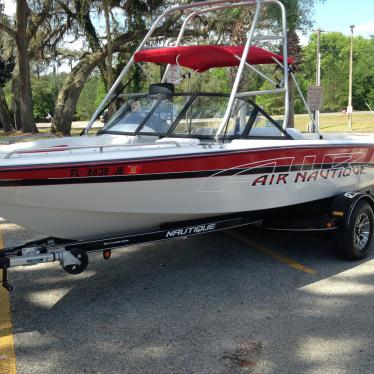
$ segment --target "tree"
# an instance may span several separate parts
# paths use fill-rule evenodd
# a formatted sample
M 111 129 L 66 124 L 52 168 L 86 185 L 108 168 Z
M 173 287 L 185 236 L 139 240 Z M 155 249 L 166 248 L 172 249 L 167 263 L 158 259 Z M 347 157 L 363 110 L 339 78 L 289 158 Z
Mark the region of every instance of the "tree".
M 4 93 L 3 88 L 7 82 L 11 79 L 11 73 L 13 72 L 15 63 L 13 57 L 4 60 L 0 57 L 0 124 L 3 126 L 4 132 L 13 132 L 13 121 L 12 116 L 7 104 Z M 0 56 L 3 55 L 1 48 L 0 50 Z
M 349 52 L 350 39 L 340 33 L 325 33 L 321 35 L 320 47 L 321 49 L 321 84 L 323 88 L 323 110 L 331 112 L 339 111 L 347 105 L 348 90 Z M 315 34 L 311 36 L 309 44 L 303 50 L 303 56 L 304 60 L 301 73 L 309 84 L 315 84 L 316 68 L 316 59 L 317 39 Z
M 367 104 L 368 103 L 374 106 L 374 62 L 372 57 L 374 54 L 374 35 L 369 39 L 365 39 L 361 37 L 356 37 L 354 40 L 354 65 L 353 100 L 353 105 L 356 110 L 368 110 Z
M 350 37 L 336 32 L 322 34 L 321 39 L 321 79 L 324 95 L 323 109 L 330 112 L 339 111 L 346 107 L 348 95 L 349 56 L 350 50 Z M 359 37 L 354 37 L 354 54 L 353 107 L 357 110 L 367 110 L 366 102 L 372 97 L 374 97 L 374 63 L 370 57 L 374 52 L 374 38 L 366 39 Z M 315 74 L 315 64 L 316 36 L 312 35 L 310 42 L 304 49 L 304 59 L 303 74 L 312 84 Z
M 5 132 L 13 132 L 13 119 L 6 100 L 3 89 L 7 82 L 11 79 L 15 64 L 12 47 L 5 33 L 0 40 L 0 122 Z M 0 2 L 0 14 L 3 10 Z M 5 16 L 3 16 L 5 23 L 6 21 Z
M 97 107 L 105 96 L 105 88 L 101 78 L 100 74 L 95 74 L 89 78 L 84 87 L 81 93 L 77 104 L 76 113 L 76 120 L 89 120 L 93 114 Z
M 55 113 L 52 124 L 51 131 L 55 133 L 61 133 L 65 135 L 70 135 L 71 126 L 78 100 L 85 83 L 95 68 L 107 58 L 108 51 L 105 45 L 103 48 L 95 52 L 86 54 L 82 57 L 64 82 L 63 86 L 59 92 L 55 107 Z M 147 30 L 143 29 L 125 33 L 113 40 L 113 52 L 128 51 L 127 46 L 145 35 Z M 170 32 L 170 24 L 166 24 L 159 28 L 155 33 L 155 35 L 165 34 L 166 31 Z
M 58 94 L 59 87 L 61 87 L 65 74 L 56 75 L 52 73 L 44 74 L 39 77 L 35 76 L 37 75 L 32 76 L 31 83 L 32 83 L 33 103 L 33 116 L 36 121 L 44 123 L 49 112 L 52 116 L 54 112 L 55 100 Z
M 112 61 L 113 63 L 112 42 L 111 30 L 110 19 L 110 0 L 103 0 L 103 5 L 105 18 L 106 30 L 107 48 L 108 52 L 107 61 L 107 77 L 108 87 L 112 86 L 113 80 L 113 70 Z
M 339 112 L 347 106 L 348 91 L 349 64 L 350 42 L 350 37 L 337 32 L 322 33 L 320 42 L 321 58 L 321 84 L 323 88 L 323 106 L 322 110 L 325 112 Z M 354 37 L 354 56 L 353 105 L 356 110 L 368 110 L 366 102 L 374 106 L 374 61 L 370 58 L 374 53 L 374 37 L 367 39 L 360 37 Z M 308 44 L 302 49 L 303 61 L 298 72 L 298 82 L 303 93 L 306 94 L 307 87 L 315 84 L 316 68 L 316 47 L 317 41 L 316 34 L 312 34 Z M 282 114 L 283 108 L 281 97 L 269 96 L 258 97 L 257 102 L 272 114 Z M 296 113 L 304 113 L 306 112 L 302 105 L 300 99 L 296 96 L 294 101 Z M 270 86 L 266 83 L 260 88 L 269 90 Z
M 20 112 L 21 126 L 23 132 L 36 132 L 38 131 L 33 118 L 32 109 L 32 95 L 30 73 L 29 45 L 31 40 L 36 34 L 39 28 L 49 14 L 53 0 L 45 0 L 41 2 L 37 2 L 36 11 L 33 11 L 29 6 L 26 0 L 17 0 L 16 5 L 15 23 L 13 27 L 4 21 L 4 16 L 0 20 L 0 30 L 5 32 L 14 39 L 16 46 L 17 69 L 19 84 Z
M 85 11 L 84 22 L 78 19 L 68 4 L 58 1 L 60 5 L 83 30 L 87 38 L 91 51 L 83 54 L 79 61 L 65 81 L 59 93 L 56 103 L 55 110 L 55 115 L 52 124 L 51 131 L 56 133 L 69 134 L 77 103 L 85 83 L 91 74 L 97 66 L 102 67 L 108 55 L 108 46 L 97 45 L 99 39 L 90 19 L 90 12 Z M 113 39 L 111 47 L 113 53 L 120 52 L 129 55 L 136 47 L 147 31 L 146 24 L 145 10 L 150 11 L 158 12 L 162 10 L 163 1 L 157 0 L 142 0 L 140 1 L 127 1 L 122 7 L 126 20 L 126 30 Z M 174 20 L 168 20 L 157 29 L 154 35 L 160 37 L 160 35 L 170 37 L 175 36 L 177 26 Z M 106 75 L 101 72 L 102 78 L 104 83 Z M 188 31 L 187 35 L 195 34 Z M 77 0 L 74 2 L 76 7 Z
M 99 51 L 102 47 L 100 39 L 91 18 L 91 10 L 101 4 L 103 4 L 103 2 L 99 2 L 87 0 L 73 0 L 72 2 L 68 1 L 58 0 L 57 3 L 71 21 L 70 28 L 78 37 L 81 31 L 83 31 L 84 36 L 91 52 Z M 105 60 L 104 60 L 99 63 L 99 69 L 106 89 L 108 89 L 107 77 L 108 75 Z M 109 36 L 110 40 L 109 42 L 110 54 L 111 52 L 111 36 Z M 106 3 L 111 0 L 103 0 Z M 109 10 L 109 2 L 108 4 L 108 12 Z

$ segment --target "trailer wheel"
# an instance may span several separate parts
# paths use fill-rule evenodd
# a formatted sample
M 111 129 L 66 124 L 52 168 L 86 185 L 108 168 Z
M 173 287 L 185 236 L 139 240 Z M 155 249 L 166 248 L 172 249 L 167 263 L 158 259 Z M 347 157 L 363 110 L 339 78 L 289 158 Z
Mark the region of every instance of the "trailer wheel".
M 86 252 L 80 249 L 75 249 L 71 250 L 72 255 L 76 257 L 81 263 L 80 265 L 68 265 L 62 268 L 68 273 L 74 275 L 80 274 L 81 273 L 87 268 L 88 264 L 88 256 Z
M 339 234 L 340 250 L 340 254 L 345 258 L 351 260 L 356 260 L 364 258 L 369 252 L 373 235 L 374 219 L 373 210 L 368 202 L 364 201 L 360 201 L 352 212 L 350 221 L 347 227 Z

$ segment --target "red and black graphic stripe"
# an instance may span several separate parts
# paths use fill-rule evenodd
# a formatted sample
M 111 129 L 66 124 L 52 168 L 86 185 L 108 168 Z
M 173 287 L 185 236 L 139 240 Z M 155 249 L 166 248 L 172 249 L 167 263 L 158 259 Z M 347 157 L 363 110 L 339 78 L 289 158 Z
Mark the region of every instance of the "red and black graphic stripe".
M 331 147 L 309 148 L 282 148 L 262 150 L 229 151 L 188 155 L 179 155 L 140 159 L 85 162 L 79 162 L 66 164 L 19 166 L 0 167 L 0 186 L 21 186 L 88 183 L 106 183 L 148 180 L 194 178 L 208 177 L 213 175 L 222 176 L 252 174 L 281 173 L 285 172 L 328 169 L 350 167 L 357 167 L 365 165 L 371 168 L 374 164 L 373 148 L 367 147 Z

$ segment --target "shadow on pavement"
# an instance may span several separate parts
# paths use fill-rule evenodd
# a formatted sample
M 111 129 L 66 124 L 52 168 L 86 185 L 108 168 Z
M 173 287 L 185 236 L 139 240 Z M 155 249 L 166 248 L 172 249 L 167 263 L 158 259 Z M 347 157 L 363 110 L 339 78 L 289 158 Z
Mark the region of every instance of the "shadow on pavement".
M 337 258 L 330 239 L 307 235 L 270 232 L 242 228 L 236 232 L 316 270 L 316 274 L 307 274 L 290 268 L 224 233 L 219 233 L 114 251 L 111 261 L 103 261 L 99 255 L 93 255 L 87 273 L 76 277 L 67 274 L 54 265 L 15 269 L 10 275 L 16 288 L 12 296 L 13 315 L 18 371 L 22 373 L 229 373 L 255 372 L 262 373 L 372 372 L 374 347 L 370 332 L 374 327 L 373 255 L 360 262 L 347 262 Z

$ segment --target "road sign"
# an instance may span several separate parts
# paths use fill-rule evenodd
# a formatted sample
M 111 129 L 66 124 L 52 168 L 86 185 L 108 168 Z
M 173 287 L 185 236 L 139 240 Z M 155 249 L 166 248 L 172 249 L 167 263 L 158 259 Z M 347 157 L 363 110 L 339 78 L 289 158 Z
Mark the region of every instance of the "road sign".
M 323 90 L 321 86 L 309 86 L 308 89 L 307 95 L 307 99 L 308 105 L 311 111 L 314 111 L 321 110 L 322 106 L 323 94 Z
M 353 112 L 353 106 L 348 106 L 347 109 L 347 114 L 352 114 Z

